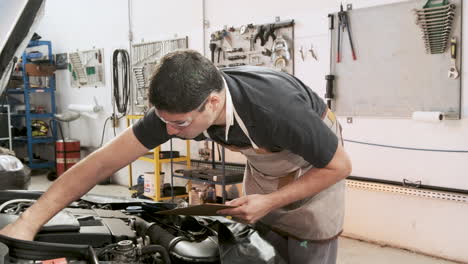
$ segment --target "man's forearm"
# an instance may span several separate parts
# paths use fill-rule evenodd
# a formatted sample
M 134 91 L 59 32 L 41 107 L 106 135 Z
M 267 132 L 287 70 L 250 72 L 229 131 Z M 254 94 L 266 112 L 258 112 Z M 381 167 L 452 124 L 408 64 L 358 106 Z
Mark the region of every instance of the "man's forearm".
M 75 165 L 58 178 L 55 182 L 41 197 L 35 204 L 22 213 L 18 220 L 4 227 L 0 232 L 1 234 L 19 239 L 32 240 L 34 236 L 40 229 L 51 218 L 61 210 L 72 202 L 78 199 L 99 182 L 110 176 L 111 174 L 132 162 L 138 157 L 146 153 L 148 149 L 140 143 L 133 133 L 132 127 L 130 127 L 103 147 Z
M 301 200 L 314 195 L 336 183 L 347 176 L 346 173 L 325 168 L 312 168 L 295 181 L 272 193 L 268 194 L 271 198 L 273 210 L 283 207 L 296 201 Z
M 36 232 L 51 218 L 63 208 L 80 197 L 91 189 L 92 187 L 112 173 L 111 171 L 105 171 L 105 167 L 100 164 L 98 160 L 91 156 L 100 155 L 97 153 L 93 153 L 92 155 L 78 163 L 58 178 L 54 183 L 41 197 L 34 205 L 21 215 L 20 221 L 25 221 L 30 224 L 30 228 Z

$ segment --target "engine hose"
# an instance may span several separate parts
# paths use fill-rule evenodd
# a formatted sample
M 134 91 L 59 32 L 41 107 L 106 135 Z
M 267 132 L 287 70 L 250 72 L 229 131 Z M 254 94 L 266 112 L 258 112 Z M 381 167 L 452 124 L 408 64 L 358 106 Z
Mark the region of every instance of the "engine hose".
M 217 237 L 211 236 L 202 241 L 188 241 L 187 238 L 181 236 L 177 237 L 173 235 L 161 227 L 154 223 L 149 223 L 140 218 L 136 217 L 135 226 L 138 234 L 143 234 L 143 236 L 147 235 L 153 243 L 161 245 L 166 248 L 169 253 L 170 254 L 180 259 L 183 259 L 187 261 L 206 262 L 215 262 L 219 261 L 219 250 Z
M 135 226 L 136 224 L 136 229 L 138 234 L 141 234 L 149 236 L 152 243 L 155 243 L 161 245 L 167 249 L 171 248 L 172 241 L 177 238 L 167 231 L 156 224 L 154 223 L 149 223 L 142 219 L 138 217 L 136 217 Z
M 164 263 L 166 264 L 170 264 L 171 262 L 169 255 L 167 251 L 163 246 L 157 245 L 150 245 L 142 247 L 141 251 L 142 255 L 148 254 L 159 253 L 160 253 L 164 260 Z
M 99 264 L 99 261 L 94 250 L 90 245 L 88 248 L 89 257 L 88 255 L 88 257 L 89 263 L 94 264 Z
M 28 199 L 15 199 L 6 202 L 0 205 L 0 213 L 8 206 L 15 203 L 32 203 L 36 202 L 36 200 Z

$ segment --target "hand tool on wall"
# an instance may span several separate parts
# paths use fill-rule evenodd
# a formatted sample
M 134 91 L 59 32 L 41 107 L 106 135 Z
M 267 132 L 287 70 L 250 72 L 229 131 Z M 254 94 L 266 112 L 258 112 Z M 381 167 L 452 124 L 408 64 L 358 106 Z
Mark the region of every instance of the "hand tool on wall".
M 258 38 L 259 40 L 260 38 L 260 42 L 261 46 L 264 46 L 266 42 L 264 39 L 264 33 L 266 30 L 265 26 L 263 25 L 259 25 L 258 24 L 257 29 L 253 37 L 253 43 L 256 43 Z
M 451 59 L 452 65 L 449 69 L 448 74 L 449 78 L 453 79 L 457 79 L 459 77 L 459 73 L 456 65 L 457 51 L 457 41 L 456 37 L 452 37 L 451 40 L 451 45 L 450 49 L 451 53 Z
M 239 48 L 234 48 L 227 50 L 225 50 L 226 53 L 230 53 L 243 52 L 243 48 L 241 47 Z
M 428 0 L 422 9 L 414 9 L 413 11 L 416 18 L 416 24 L 420 27 L 423 34 L 422 38 L 424 40 L 426 52 L 432 54 L 444 53 L 448 45 L 451 30 L 453 21 L 455 18 L 455 11 L 456 5 L 448 3 L 448 0 L 436 1 L 432 0 Z
M 337 63 L 341 63 L 341 55 L 342 37 L 342 33 L 343 35 L 347 29 L 347 31 L 349 40 L 352 54 L 353 60 L 357 59 L 355 52 L 351 34 L 350 21 L 349 23 L 348 12 L 344 11 L 342 3 L 340 5 L 340 10 L 338 13 L 338 18 L 339 22 L 338 27 L 338 38 L 337 59 Z
M 217 56 L 218 56 L 217 59 L 217 63 L 220 63 L 221 52 L 223 51 L 222 47 L 219 47 L 216 49 L 218 53 Z
M 271 37 L 273 41 L 277 39 L 276 38 L 275 31 L 281 28 L 284 28 L 289 27 L 294 25 L 294 20 L 285 20 L 287 21 L 283 21 L 269 24 L 257 25 L 257 30 L 254 35 L 253 40 L 255 44 L 258 38 L 260 41 L 261 46 L 264 46 L 268 41 L 270 37 Z
M 312 54 L 311 55 L 317 62 L 318 58 L 315 51 L 314 52 L 313 46 L 311 43 L 311 47 L 308 51 Z
M 209 45 L 209 46 L 211 53 L 211 60 L 214 64 L 215 59 L 214 61 L 215 51 L 217 46 L 216 43 L 211 42 Z
M 228 64 L 229 67 L 242 66 L 247 64 L 244 63 L 231 63 L 233 64 Z
M 326 82 L 326 92 L 324 97 L 325 97 L 328 106 L 331 110 L 331 99 L 332 101 L 334 97 L 333 90 L 333 84 L 335 77 L 333 74 L 332 68 L 333 60 L 333 43 L 332 39 L 334 27 L 334 14 L 330 14 L 328 15 L 329 25 L 329 38 L 330 48 L 329 69 L 329 74 L 325 76 Z
M 282 37 L 277 37 L 273 42 L 272 49 L 271 60 L 276 68 L 284 71 L 289 62 L 291 58 L 288 42 Z
M 240 60 L 245 59 L 248 57 L 245 55 L 236 55 L 232 56 L 228 56 L 227 59 L 228 60 L 232 61 L 235 60 Z

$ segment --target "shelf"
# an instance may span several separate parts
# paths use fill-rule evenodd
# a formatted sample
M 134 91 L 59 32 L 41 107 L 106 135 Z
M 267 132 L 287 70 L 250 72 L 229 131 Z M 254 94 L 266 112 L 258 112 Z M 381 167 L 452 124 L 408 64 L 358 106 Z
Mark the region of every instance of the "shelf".
M 50 46 L 51 45 L 51 41 L 41 40 L 31 40 L 28 44 L 27 48 L 28 47 L 34 47 L 44 45 Z
M 184 198 L 188 197 L 188 194 L 185 194 L 181 195 L 176 195 L 175 194 L 174 199 L 177 198 Z M 159 200 L 168 200 L 172 199 L 172 196 L 168 196 L 168 197 L 163 196 L 162 198 L 161 196 Z M 157 197 L 153 197 L 154 200 Z
M 54 116 L 54 114 L 50 113 L 46 113 L 38 114 L 32 113 L 28 115 L 32 118 L 53 118 Z M 27 115 L 25 114 L 11 114 L 12 117 L 24 117 Z
M 185 194 L 181 195 L 175 195 L 174 198 L 184 198 L 188 197 L 188 194 Z M 161 196 L 159 200 L 167 200 L 172 199 L 172 196 L 163 196 L 162 198 Z M 133 194 L 137 193 L 139 191 L 133 190 L 129 190 L 130 193 Z M 158 197 L 147 197 L 155 200 Z
M 144 117 L 143 115 L 127 115 L 126 118 L 130 120 L 135 120 L 140 119 Z
M 219 181 L 214 181 L 203 179 L 198 178 L 194 177 L 190 177 L 179 175 L 173 175 L 173 177 L 185 179 L 194 181 L 203 182 L 204 182 L 217 185 L 222 185 L 223 183 Z M 232 182 L 226 182 L 223 184 L 228 185 L 229 185 L 241 183 L 244 181 L 234 181 Z
M 51 143 L 55 142 L 55 139 L 52 137 L 32 137 L 31 142 L 32 143 Z M 12 139 L 16 141 L 20 141 L 27 142 L 28 140 L 29 139 L 25 136 L 21 137 L 15 137 Z
M 55 90 L 51 88 L 42 87 L 40 88 L 34 88 L 26 89 L 26 92 L 29 93 L 47 93 L 52 92 Z M 6 92 L 10 94 L 24 94 L 24 89 L 7 89 Z
M 138 158 L 138 160 L 146 161 L 149 162 L 154 163 L 155 161 L 153 154 L 150 155 L 148 154 L 144 156 Z M 185 156 L 181 156 L 177 158 L 173 158 L 172 161 L 175 162 L 179 162 L 188 161 L 188 158 Z M 161 159 L 158 161 L 161 163 L 170 163 L 172 159 Z M 151 157 L 146 157 L 149 156 Z
M 43 161 L 37 162 L 39 161 L 34 161 L 31 163 L 29 162 L 27 163 L 30 168 L 33 169 L 37 169 L 46 168 L 55 167 L 55 162 L 49 161 Z

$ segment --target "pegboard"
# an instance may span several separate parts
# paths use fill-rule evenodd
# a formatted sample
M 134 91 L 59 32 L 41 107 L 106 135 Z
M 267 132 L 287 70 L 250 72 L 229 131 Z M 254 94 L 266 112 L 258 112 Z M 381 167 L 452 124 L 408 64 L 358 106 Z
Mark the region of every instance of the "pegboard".
M 71 86 L 77 88 L 92 86 L 96 87 L 105 85 L 104 62 L 103 55 L 105 50 L 101 49 L 92 49 L 94 50 L 81 51 L 73 52 L 68 54 L 69 60 L 68 68 L 70 74 Z
M 210 47 L 210 57 L 214 64 L 219 68 L 247 65 L 251 65 L 267 67 L 293 74 L 294 74 L 294 20 L 289 20 L 281 21 L 277 20 L 276 22 L 258 25 L 248 24 L 237 27 L 231 26 L 215 31 L 211 34 Z
M 446 119 L 460 119 L 460 109 L 461 77 L 454 79 L 449 78 L 448 72 L 452 64 L 449 47 L 442 54 L 431 54 L 426 52 L 425 44 L 420 27 L 416 24 L 415 9 L 421 9 L 427 1 L 423 0 L 416 0 L 374 7 L 359 9 L 348 10 L 352 37 L 354 43 L 357 59 L 353 60 L 347 33 L 342 36 L 342 61 L 337 64 L 337 14 L 335 13 L 335 29 L 332 36 L 333 65 L 333 73 L 336 79 L 334 88 L 335 98 L 332 107 L 339 116 L 383 117 L 396 118 L 410 118 L 413 112 L 420 111 L 433 111 L 446 113 Z M 450 36 L 458 39 L 458 53 L 456 63 L 459 72 L 461 73 L 461 48 L 463 44 L 461 36 L 462 28 L 461 20 L 462 0 L 449 0 L 456 5 Z
M 134 99 L 132 105 L 134 115 L 135 114 L 143 114 L 149 109 L 148 92 L 150 79 L 157 64 L 162 57 L 168 53 L 180 49 L 184 49 L 188 48 L 188 37 L 178 38 L 160 41 L 149 42 L 145 42 L 132 45 L 132 72 L 134 83 Z

